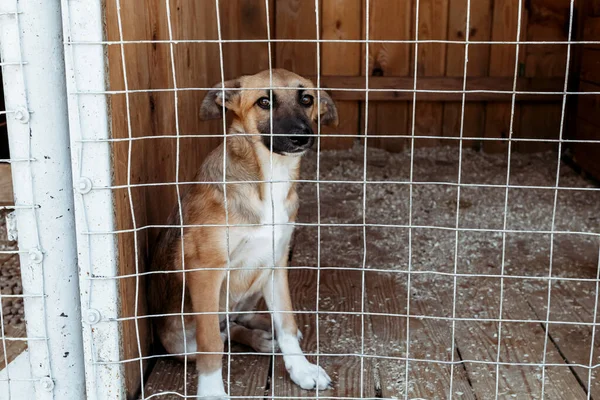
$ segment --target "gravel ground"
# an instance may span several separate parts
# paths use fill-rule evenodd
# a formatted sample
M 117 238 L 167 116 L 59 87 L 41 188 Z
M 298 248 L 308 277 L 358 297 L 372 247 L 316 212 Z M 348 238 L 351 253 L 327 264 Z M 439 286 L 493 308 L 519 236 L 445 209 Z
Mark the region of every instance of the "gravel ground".
M 407 269 L 408 263 L 408 228 L 388 226 L 413 224 L 412 254 L 412 269 L 452 272 L 454 268 L 455 233 L 457 208 L 457 186 L 438 183 L 457 183 L 459 148 L 439 147 L 415 149 L 412 181 L 422 183 L 413 185 L 412 213 L 409 188 L 410 156 L 409 151 L 393 154 L 377 149 L 369 149 L 367 159 L 367 180 L 379 182 L 366 184 L 365 223 L 378 225 L 367 227 L 367 268 Z M 349 151 L 323 151 L 320 158 L 320 198 L 317 199 L 317 183 L 302 183 L 299 188 L 301 205 L 298 222 L 316 224 L 318 220 L 318 204 L 320 199 L 321 224 L 347 225 L 345 226 L 321 226 L 321 265 L 362 268 L 363 226 L 348 226 L 363 223 L 363 146 L 357 146 Z M 510 232 L 506 234 L 505 274 L 548 275 L 550 234 L 540 233 L 552 230 L 555 191 L 551 189 L 555 184 L 557 159 L 556 153 L 513 154 L 510 165 L 510 185 L 534 187 L 530 188 L 509 188 L 508 195 L 506 225 L 507 230 L 528 232 Z M 461 187 L 458 227 L 474 230 L 459 232 L 459 272 L 474 273 L 500 273 L 502 233 L 506 195 L 505 187 L 507 171 L 506 155 L 492 155 L 465 149 L 462 156 L 461 183 L 499 185 L 495 187 Z M 560 170 L 559 186 L 575 190 L 558 190 L 554 223 L 555 231 L 591 233 L 600 233 L 600 190 L 584 190 L 595 187 L 563 163 Z M 597 267 L 598 237 L 574 234 L 555 234 L 554 275 L 572 276 L 578 273 L 570 268 L 563 270 L 560 256 L 579 257 L 587 278 Z M 303 247 L 317 247 L 317 226 L 305 226 L 296 230 L 297 240 L 311 244 Z M 316 179 L 316 156 L 313 151 L 303 163 L 302 179 Z M 315 251 L 295 255 L 296 265 L 317 265 Z M 543 269 L 522 271 L 523 262 L 544 257 L 548 259 Z
M 19 259 L 18 254 L 0 254 L 0 293 L 4 295 L 17 295 L 22 294 Z M 5 325 L 11 325 L 15 327 L 20 327 L 24 323 L 23 298 L 2 298 L 2 310 Z M 5 222 L 5 213 L 0 212 L 0 251 L 13 250 L 17 250 L 17 243 L 8 241 Z

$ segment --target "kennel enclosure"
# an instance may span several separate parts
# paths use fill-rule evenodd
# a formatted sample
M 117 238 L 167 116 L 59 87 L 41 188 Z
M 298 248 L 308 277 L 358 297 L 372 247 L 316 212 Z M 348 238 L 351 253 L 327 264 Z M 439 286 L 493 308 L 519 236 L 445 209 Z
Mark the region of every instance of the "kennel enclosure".
M 181 192 L 190 186 L 205 156 L 225 138 L 222 121 L 201 122 L 198 109 L 207 90 L 222 80 L 278 66 L 311 78 L 336 100 L 342 124 L 336 129 L 322 128 L 316 152 L 306 158 L 300 184 L 301 208 L 291 260 L 292 289 L 307 352 L 333 372 L 337 386 L 318 396 L 328 398 L 489 398 L 528 396 L 532 398 L 590 398 L 600 391 L 595 381 L 598 248 L 598 186 L 583 179 L 559 159 L 564 153 L 589 176 L 598 178 L 600 66 L 600 9 L 596 1 L 542 0 L 412 0 L 233 0 L 192 2 L 152 0 L 144 2 L 62 0 L 61 7 L 18 1 L 1 5 L 2 65 L 18 226 L 29 353 L 52 361 L 41 370 L 31 369 L 31 382 L 53 382 L 49 393 L 35 386 L 37 398 L 61 398 L 61 389 L 85 378 L 87 399 L 194 396 L 194 368 L 169 361 L 153 341 L 144 283 L 147 262 L 160 229 L 181 229 L 164 225 Z M 238 347 L 226 366 L 231 395 L 246 397 L 317 397 L 291 386 L 279 356 L 258 356 Z M 71 308 L 67 318 L 81 348 L 68 350 L 72 375 L 61 373 L 54 360 L 66 361 L 51 337 L 66 317 L 31 304 L 42 301 Z M 42 248 L 42 263 L 36 262 L 38 244 L 26 234 L 35 225 L 49 234 L 64 232 L 59 242 Z M 60 265 L 79 278 L 68 282 Z M 70 256 L 55 259 L 63 245 Z M 77 302 L 67 291 L 81 291 Z M 52 179 L 47 170 L 61 176 L 62 182 Z M 57 80 L 49 80 L 48 64 Z M 59 214 L 45 217 L 47 208 Z

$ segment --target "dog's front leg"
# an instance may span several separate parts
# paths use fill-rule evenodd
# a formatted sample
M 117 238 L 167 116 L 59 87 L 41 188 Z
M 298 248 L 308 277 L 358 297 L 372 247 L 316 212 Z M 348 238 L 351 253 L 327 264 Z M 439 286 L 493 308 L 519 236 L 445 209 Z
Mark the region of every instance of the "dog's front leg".
M 222 399 L 227 398 L 223 383 L 222 372 L 222 354 L 224 350 L 224 344 L 220 332 L 219 315 L 219 301 L 221 286 L 223 279 L 224 271 L 196 271 L 189 274 L 188 285 L 194 313 L 200 313 L 195 316 L 197 349 L 196 364 L 198 375 L 198 385 L 197 398 L 211 399 Z
M 300 334 L 293 313 L 288 281 L 288 271 L 284 269 L 276 269 L 272 278 L 270 276 L 263 290 L 266 303 L 268 307 L 273 313 L 273 321 L 278 343 L 281 350 L 286 368 L 294 382 L 304 389 L 314 389 L 323 390 L 330 386 L 331 379 L 321 367 L 309 362 L 303 353 L 299 344 Z

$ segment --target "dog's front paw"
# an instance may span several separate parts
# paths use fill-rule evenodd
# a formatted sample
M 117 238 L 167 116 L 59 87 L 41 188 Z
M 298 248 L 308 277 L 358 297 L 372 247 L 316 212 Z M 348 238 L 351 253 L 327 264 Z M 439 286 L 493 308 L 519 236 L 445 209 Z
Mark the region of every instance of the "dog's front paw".
M 198 379 L 197 400 L 229 400 L 229 397 L 225 391 L 223 382 L 222 377 L 221 369 L 220 369 L 212 373 L 206 374 L 199 374 Z
M 211 390 L 211 388 L 207 388 L 203 390 L 199 387 L 196 398 L 198 400 L 228 400 L 230 399 L 226 392 L 223 390 L 219 390 L 217 387 L 217 390 Z
M 225 393 L 221 393 L 223 394 L 214 395 L 216 394 L 208 395 L 204 395 L 198 394 L 196 398 L 198 400 L 230 400 L 229 396 Z
M 292 380 L 303 389 L 309 390 L 313 389 L 324 390 L 328 388 L 332 381 L 324 369 L 319 366 L 312 364 L 307 361 L 300 363 L 295 363 L 291 365 L 288 371 Z

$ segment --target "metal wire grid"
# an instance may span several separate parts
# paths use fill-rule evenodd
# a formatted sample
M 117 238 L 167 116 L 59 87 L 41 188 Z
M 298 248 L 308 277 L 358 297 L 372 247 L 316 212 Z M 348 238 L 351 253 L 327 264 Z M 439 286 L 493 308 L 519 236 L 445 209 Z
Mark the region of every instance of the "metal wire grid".
M 177 112 L 178 91 L 205 91 L 213 88 L 178 88 L 175 70 L 174 47 L 180 43 L 215 43 L 219 44 L 221 77 L 224 81 L 223 43 L 267 43 L 269 50 L 272 43 L 281 42 L 307 42 L 315 44 L 319 60 L 321 43 L 365 43 L 365 60 L 369 60 L 369 43 L 401 43 L 414 45 L 414 62 L 416 71 L 419 44 L 431 43 L 460 44 L 465 46 L 463 86 L 461 91 L 427 90 L 418 89 L 418 75 L 414 74 L 413 89 L 374 89 L 369 87 L 369 75 L 365 76 L 365 88 L 330 88 L 334 91 L 359 91 L 365 93 L 365 122 L 363 135 L 334 135 L 338 137 L 348 136 L 364 138 L 369 137 L 368 126 L 369 92 L 392 91 L 412 93 L 414 105 L 419 93 L 460 93 L 462 107 L 459 137 L 419 136 L 415 134 L 415 106 L 413 112 L 410 133 L 378 135 L 378 138 L 401 138 L 410 139 L 411 163 L 409 181 L 369 181 L 367 175 L 367 140 L 364 146 L 364 164 L 363 179 L 356 181 L 325 181 L 319 179 L 320 138 L 330 136 L 317 132 L 317 179 L 297 181 L 304 183 L 316 183 L 318 197 L 321 183 L 355 183 L 363 186 L 362 224 L 331 224 L 321 223 L 320 199 L 318 203 L 318 220 L 316 224 L 296 222 L 296 226 L 317 226 L 319 241 L 317 267 L 303 266 L 285 267 L 289 269 L 316 269 L 318 273 L 316 295 L 319 299 L 320 271 L 333 268 L 320 267 L 320 231 L 321 227 L 346 226 L 363 227 L 363 246 L 361 312 L 338 312 L 342 314 L 359 316 L 362 322 L 361 353 L 337 354 L 320 353 L 318 339 L 316 353 L 307 355 L 334 357 L 359 356 L 361 363 L 361 394 L 364 386 L 364 360 L 371 358 L 391 359 L 405 362 L 405 395 L 407 399 L 411 362 L 437 363 L 447 365 L 455 365 L 467 363 L 491 365 L 496 366 L 496 398 L 498 398 L 499 370 L 500 366 L 534 366 L 542 368 L 542 398 L 545 393 L 545 367 L 582 367 L 588 370 L 591 378 L 592 371 L 600 366 L 593 362 L 593 339 L 589 364 L 573 364 L 549 363 L 546 359 L 546 350 L 548 343 L 548 332 L 554 324 L 573 324 L 591 326 L 595 337 L 597 308 L 594 313 L 594 323 L 556 321 L 550 320 L 550 306 L 552 283 L 556 281 L 596 282 L 596 303 L 598 299 L 598 279 L 586 279 L 557 277 L 552 275 L 553 244 L 550 248 L 550 263 L 548 276 L 535 277 L 522 275 L 507 275 L 504 271 L 507 233 L 527 233 L 551 235 L 582 235 L 600 239 L 600 232 L 560 231 L 555 228 L 558 192 L 574 190 L 599 191 L 599 188 L 579 188 L 559 186 L 561 159 L 557 160 L 556 182 L 555 186 L 531 186 L 515 185 L 510 183 L 512 144 L 521 141 L 557 143 L 559 158 L 565 141 L 563 137 L 567 95 L 600 95 L 600 92 L 569 92 L 567 86 L 572 44 L 600 44 L 600 41 L 572 41 L 574 0 L 570 1 L 569 20 L 569 41 L 521 41 L 522 0 L 519 1 L 518 27 L 513 41 L 473 41 L 469 39 L 470 13 L 471 0 L 467 0 L 466 33 L 465 41 L 439 40 L 419 40 L 419 1 L 416 0 L 415 40 L 369 40 L 369 0 L 366 0 L 365 16 L 366 34 L 365 40 L 323 40 L 319 38 L 319 1 L 315 1 L 317 40 L 288 40 L 272 39 L 267 25 L 267 40 L 223 40 L 221 34 L 221 18 L 219 14 L 219 0 L 215 0 L 218 31 L 218 40 L 183 40 L 173 39 L 169 2 L 165 1 L 169 28 L 169 40 L 135 41 L 124 40 L 119 0 L 115 0 L 119 30 L 119 40 L 111 41 L 95 38 L 86 40 L 72 37 L 66 44 L 69 48 L 120 46 L 124 79 L 124 90 L 107 90 L 103 88 L 91 88 L 79 89 L 75 86 L 71 86 L 70 95 L 77 99 L 125 94 L 128 138 L 121 139 L 89 135 L 89 139 L 82 135 L 72 139 L 80 150 L 78 163 L 82 163 L 83 149 L 90 145 L 108 146 L 113 142 L 128 142 L 128 180 L 126 185 L 114 185 L 109 181 L 104 184 L 97 184 L 96 179 L 88 192 L 106 195 L 120 189 L 127 190 L 133 225 L 132 229 L 90 229 L 88 224 L 79 232 L 91 241 L 95 237 L 114 237 L 121 233 L 138 233 L 151 228 L 185 229 L 198 226 L 185 224 L 180 211 L 180 225 L 140 225 L 136 223 L 131 188 L 174 185 L 177 191 L 179 211 L 181 207 L 180 185 L 204 184 L 208 182 L 183 182 L 179 180 L 179 161 L 180 147 L 179 116 Z M 415 140 L 424 139 L 464 140 L 464 120 L 466 96 L 471 93 L 503 93 L 511 96 L 511 115 L 509 136 L 505 139 L 468 137 L 468 140 L 491 140 L 508 142 L 508 147 L 506 183 L 502 185 L 472 184 L 462 182 L 462 146 L 459 146 L 459 168 L 456 182 L 418 182 L 413 179 L 413 168 Z M 409 235 L 408 247 L 409 255 L 408 270 L 397 272 L 408 276 L 408 291 L 406 313 L 402 314 L 377 313 L 365 311 L 365 280 L 367 249 L 367 227 L 388 227 L 408 229 Z M 501 362 L 499 345 L 495 361 L 454 360 L 456 321 L 494 322 L 498 324 L 498 342 L 502 335 L 502 324 L 517 322 L 541 323 L 545 328 L 544 355 L 541 363 Z M 519 46 L 529 44 L 549 44 L 567 46 L 567 57 L 563 91 L 558 92 L 534 92 L 517 90 Z M 512 91 L 467 90 L 467 71 L 469 47 L 477 44 L 501 45 L 507 44 L 515 45 L 515 65 Z M 514 115 L 517 96 L 523 94 L 551 94 L 562 96 L 560 134 L 558 139 L 526 139 L 513 137 Z M 169 44 L 173 83 L 172 88 L 134 90 L 128 88 L 127 69 L 124 50 L 125 46 L 144 43 L 162 43 Z M 131 183 L 131 168 L 132 143 L 138 140 L 159 139 L 177 139 L 176 182 L 144 183 Z M 161 133 L 156 136 L 134 137 L 131 126 L 130 93 L 174 92 L 176 133 Z M 548 230 L 517 230 L 508 228 L 507 223 L 509 188 L 551 190 L 554 194 L 552 228 Z M 467 274 L 458 272 L 458 238 L 460 233 L 469 231 L 501 233 L 502 237 L 502 269 L 500 274 Z M 482 229 L 464 228 L 459 225 L 461 187 L 489 187 L 505 189 L 503 229 Z M 444 185 L 457 187 L 456 219 L 454 227 L 417 225 L 412 222 L 412 202 L 414 185 Z M 428 229 L 445 230 L 455 233 L 454 260 L 454 271 L 450 273 L 437 271 L 412 271 L 412 234 L 414 229 Z M 465 318 L 456 316 L 457 281 L 458 277 L 490 277 L 500 279 L 500 306 L 498 318 Z M 503 317 L 504 282 L 511 279 L 536 279 L 548 283 L 548 311 L 545 319 L 512 319 Z M 411 314 L 410 305 L 411 276 L 421 274 L 453 277 L 453 301 L 451 318 Z M 408 224 L 373 224 L 366 221 L 367 193 L 370 185 L 375 184 L 408 185 L 410 193 L 410 207 Z M 450 321 L 452 325 L 452 357 L 450 361 L 415 358 L 410 356 L 410 319 L 433 319 Z M 394 316 L 406 318 L 406 357 L 394 357 L 365 354 L 364 316 Z M 136 308 L 134 317 L 103 316 L 99 322 L 106 324 L 117 324 L 124 321 L 135 321 L 136 327 L 137 345 L 141 355 L 138 321 L 145 318 L 166 316 L 184 316 L 197 314 L 183 312 L 184 306 L 182 298 L 181 314 L 138 315 L 137 306 L 140 293 L 136 291 Z M 139 285 L 139 278 L 148 274 L 140 271 L 137 241 L 135 249 L 136 273 L 125 275 L 97 273 L 92 269 L 88 279 L 90 287 L 100 282 L 114 283 L 123 278 L 135 278 Z M 101 359 L 92 351 L 92 365 L 97 366 L 119 366 L 132 362 L 138 363 L 143 377 L 143 361 L 161 357 L 156 355 L 145 355 L 125 360 L 118 357 L 111 359 Z M 142 398 L 151 398 L 169 394 L 190 398 L 194 397 L 195 393 L 187 393 L 187 373 L 184 393 L 166 392 L 145 397 L 143 380 L 141 385 Z M 184 136 L 188 138 L 225 137 L 228 123 L 223 119 L 223 132 Z M 229 224 L 226 205 L 226 224 L 209 226 L 258 226 L 271 225 L 274 230 L 277 224 L 239 225 Z M 306 313 L 315 315 L 318 329 L 319 308 L 314 311 L 295 311 L 296 314 Z M 228 265 L 223 268 L 227 274 L 226 282 L 229 286 L 229 273 L 235 269 Z M 320 89 L 320 66 L 318 61 L 316 89 Z M 222 184 L 226 192 L 228 184 L 243 183 L 227 181 L 224 175 Z M 186 269 L 183 264 L 180 270 L 168 271 L 174 273 L 203 269 Z M 453 397 L 453 380 L 451 376 L 448 397 Z M 231 368 L 231 352 L 223 352 L 227 359 Z M 594 140 L 577 140 L 581 143 L 600 143 Z M 281 181 L 269 180 L 259 182 L 273 184 Z M 273 393 L 270 398 L 291 398 L 284 396 L 277 396 Z M 321 395 L 317 392 L 316 397 L 341 399 Z M 227 381 L 229 388 L 232 378 L 228 374 Z M 273 259 L 273 270 L 279 268 Z M 369 271 L 388 271 L 370 268 Z M 284 89 L 271 86 L 266 89 Z M 93 297 L 90 288 L 89 301 Z M 233 90 L 222 87 L 222 91 Z M 268 14 L 268 0 L 265 0 Z M 187 351 L 180 355 L 187 357 Z
M 40 389 L 47 388 L 52 389 L 54 378 L 50 363 L 50 357 L 48 331 L 45 319 L 37 317 L 46 314 L 46 299 L 43 269 L 44 265 L 43 256 L 46 250 L 41 247 L 38 224 L 36 199 L 34 194 L 32 165 L 37 161 L 32 155 L 32 147 L 29 121 L 30 111 L 26 91 L 27 85 L 24 70 L 29 64 L 23 57 L 21 46 L 20 2 L 10 1 L 0 5 L 0 23 L 2 34 L 0 40 L 4 42 L 0 56 L 4 83 L 6 110 L 0 110 L 6 117 L 9 134 L 15 137 L 11 142 L 11 159 L 0 159 L 0 163 L 10 164 L 17 172 L 12 174 L 22 180 L 19 184 L 21 188 L 19 200 L 11 205 L 0 206 L 0 211 L 15 213 L 17 217 L 29 221 L 33 229 L 32 234 L 22 234 L 18 241 L 18 250 L 0 250 L 0 255 L 18 254 L 20 257 L 23 294 L 14 294 L 0 293 L 0 300 L 23 298 L 26 311 L 38 310 L 30 313 L 29 317 L 26 337 L 9 336 L 6 331 L 4 312 L 0 306 L 0 339 L 4 360 L 0 368 L 0 397 L 7 399 L 16 399 L 24 393 L 31 393 L 28 388 L 38 382 Z M 26 342 L 28 350 L 17 357 L 30 353 L 26 356 L 37 362 L 29 369 L 29 363 L 9 364 L 8 344 L 15 341 Z

